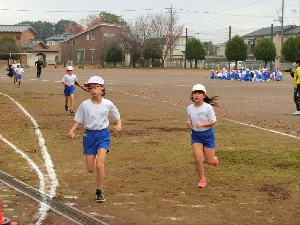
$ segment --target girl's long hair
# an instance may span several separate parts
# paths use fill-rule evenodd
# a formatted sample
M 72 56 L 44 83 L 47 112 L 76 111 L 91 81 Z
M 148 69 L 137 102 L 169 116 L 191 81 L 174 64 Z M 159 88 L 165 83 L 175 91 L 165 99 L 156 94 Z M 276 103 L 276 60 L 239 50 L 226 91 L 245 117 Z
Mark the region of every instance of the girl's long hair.
M 218 98 L 218 96 L 216 96 L 208 97 L 207 94 L 203 100 L 204 102 L 216 107 L 219 107 L 218 103 L 216 101 Z M 192 92 L 190 98 L 193 102 L 194 101 L 192 96 Z

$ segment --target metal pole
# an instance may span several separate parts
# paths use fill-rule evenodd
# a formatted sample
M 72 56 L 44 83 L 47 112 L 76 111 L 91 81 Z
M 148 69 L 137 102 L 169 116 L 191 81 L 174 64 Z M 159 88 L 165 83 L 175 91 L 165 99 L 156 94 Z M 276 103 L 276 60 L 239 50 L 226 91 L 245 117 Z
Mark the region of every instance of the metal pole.
M 184 67 L 186 70 L 186 52 L 187 38 L 187 29 L 186 27 L 186 31 L 185 42 L 185 58 Z

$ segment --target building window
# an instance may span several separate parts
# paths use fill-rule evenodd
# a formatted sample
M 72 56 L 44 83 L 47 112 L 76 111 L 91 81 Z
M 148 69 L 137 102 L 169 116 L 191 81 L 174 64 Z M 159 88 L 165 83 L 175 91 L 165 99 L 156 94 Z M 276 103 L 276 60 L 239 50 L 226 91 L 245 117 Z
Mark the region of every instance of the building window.
M 115 34 L 110 34 L 110 37 L 115 37 Z
M 95 40 L 95 34 L 91 34 L 91 40 Z
M 67 45 L 70 45 L 70 41 L 69 42 L 68 40 Z
M 93 50 L 91 53 L 92 53 L 92 63 L 95 63 L 96 55 L 96 51 Z
M 84 63 L 85 61 L 85 50 L 76 50 L 76 58 L 78 63 Z
M 52 42 L 50 41 L 49 40 L 48 45 L 52 45 Z
M 72 44 L 75 45 L 76 45 L 76 41 L 72 41 Z
M 16 40 L 21 40 L 21 37 L 20 36 L 16 36 Z
M 108 33 L 104 33 L 104 37 L 108 37 L 110 35 Z
M 89 40 L 89 34 L 86 34 L 86 40 Z

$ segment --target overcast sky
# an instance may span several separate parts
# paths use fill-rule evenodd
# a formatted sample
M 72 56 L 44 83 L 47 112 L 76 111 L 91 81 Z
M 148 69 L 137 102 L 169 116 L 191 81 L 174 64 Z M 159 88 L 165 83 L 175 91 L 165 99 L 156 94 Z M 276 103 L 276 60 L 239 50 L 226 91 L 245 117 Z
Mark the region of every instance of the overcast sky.
M 179 23 L 188 29 L 188 36 L 194 36 L 202 41 L 211 41 L 215 44 L 223 43 L 228 40 L 229 34 L 229 27 L 231 25 L 232 37 L 237 34 L 241 36 L 264 27 L 277 26 L 282 26 L 278 20 L 281 15 L 282 0 L 197 0 L 113 0 L 104 1 L 102 0 L 85 0 L 81 1 L 61 0 L 0 0 L 0 25 L 13 25 L 22 21 L 36 21 L 40 20 L 54 23 L 62 19 L 69 20 L 73 20 L 78 23 L 90 14 L 95 14 L 104 11 L 120 16 L 126 21 L 132 21 L 137 17 L 149 13 L 154 14 L 160 12 L 168 12 L 171 5 L 176 14 L 179 16 Z M 295 25 L 299 26 L 300 20 L 300 0 L 284 0 L 284 25 Z

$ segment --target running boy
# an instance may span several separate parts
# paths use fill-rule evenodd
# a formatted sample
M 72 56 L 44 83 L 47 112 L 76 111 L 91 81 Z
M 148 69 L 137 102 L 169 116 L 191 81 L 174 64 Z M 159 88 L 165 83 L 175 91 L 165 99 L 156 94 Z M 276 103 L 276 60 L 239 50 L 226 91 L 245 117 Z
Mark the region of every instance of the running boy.
M 18 87 L 19 89 L 20 87 L 22 77 L 22 75 L 24 72 L 23 68 L 21 68 L 20 62 L 19 64 L 18 62 L 17 67 L 15 70 L 16 78 L 15 76 L 16 82 L 19 82 Z
M 67 72 L 68 72 L 62 79 L 62 83 L 64 86 L 65 104 L 65 110 L 68 111 L 69 109 L 68 103 L 70 99 L 70 113 L 74 113 L 73 109 L 74 105 L 74 104 L 75 84 L 81 87 L 83 86 L 79 84 L 77 80 L 78 80 L 77 76 L 73 74 L 73 68 L 72 66 L 68 66 L 67 68 Z
M 98 76 L 94 76 L 89 79 L 87 84 L 83 85 L 90 89 L 91 99 L 86 100 L 81 104 L 77 110 L 74 118 L 75 122 L 68 134 L 69 139 L 75 136 L 75 131 L 81 123 L 84 123 L 85 131 L 83 137 L 83 142 L 84 154 L 86 154 L 86 158 L 87 172 L 93 173 L 96 167 L 97 177 L 96 202 L 105 202 L 103 190 L 103 186 L 105 173 L 104 168 L 104 163 L 106 155 L 109 151 L 110 141 L 110 133 L 108 129 L 109 124 L 108 115 L 111 115 L 116 122 L 116 125 L 112 127 L 117 131 L 120 131 L 122 125 L 119 112 L 115 105 L 109 100 L 102 97 L 105 93 L 104 80 Z
M 202 188 L 206 186 L 206 180 L 204 174 L 204 159 L 207 164 L 217 166 L 218 164 L 218 160 L 215 156 L 215 139 L 214 130 L 212 127 L 216 122 L 216 118 L 215 113 L 212 106 L 217 105 L 215 101 L 216 96 L 209 98 L 206 94 L 206 90 L 204 86 L 200 84 L 197 84 L 192 87 L 192 92 L 190 98 L 194 103 L 187 107 L 187 113 L 188 119 L 187 123 L 187 127 L 191 129 L 191 142 L 193 154 L 194 156 L 196 169 L 200 179 L 197 187 Z

